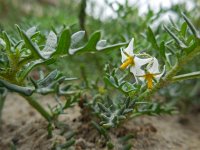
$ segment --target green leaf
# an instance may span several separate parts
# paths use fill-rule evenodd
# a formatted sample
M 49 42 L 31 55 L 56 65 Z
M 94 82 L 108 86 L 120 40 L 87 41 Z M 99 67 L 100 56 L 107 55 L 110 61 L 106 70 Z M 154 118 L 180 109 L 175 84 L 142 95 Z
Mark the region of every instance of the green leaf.
M 57 77 L 60 73 L 57 69 L 51 72 L 43 79 L 38 82 L 38 85 L 41 86 L 46 86 L 56 80 Z
M 71 40 L 70 35 L 70 31 L 67 27 L 67 29 L 63 30 L 59 39 L 58 42 L 57 51 L 56 49 L 55 53 L 52 54 L 54 55 L 58 55 L 67 54 L 68 50 L 70 46 L 70 42 Z
M 110 113 L 109 109 L 106 108 L 103 104 L 98 102 L 98 104 L 97 102 L 98 106 L 103 112 Z
M 188 23 L 184 22 L 181 27 L 181 31 L 180 31 L 183 37 L 187 36 L 186 35 L 187 28 L 187 24 Z
M 154 49 L 159 50 L 159 46 L 158 45 L 154 34 L 151 28 L 149 27 L 148 26 L 147 35 L 147 39 L 151 44 Z
M 71 40 L 72 40 L 71 47 L 69 50 L 69 54 L 73 55 L 74 54 L 78 54 L 90 52 L 96 53 L 94 52 L 100 52 L 104 51 L 106 52 L 111 51 L 115 49 L 119 49 L 119 48 L 128 44 L 127 42 L 115 44 L 106 46 L 106 40 L 100 40 L 101 35 L 100 31 L 94 32 L 91 36 L 88 42 L 83 46 L 78 48 L 74 48 L 76 44 L 77 46 L 79 41 L 80 43 L 81 39 L 83 39 L 85 32 L 83 31 L 79 31 L 72 35 Z
M 123 46 L 127 45 L 129 43 L 125 42 L 124 43 L 120 43 L 107 46 L 103 47 L 97 46 L 96 50 L 97 48 L 97 52 L 107 52 L 111 51 L 115 49 L 119 49 Z
M 183 12 L 182 15 L 184 19 L 188 25 L 193 34 L 197 37 L 200 38 L 198 34 L 198 32 L 192 23 Z
M 30 38 L 36 33 L 37 28 L 38 27 L 34 26 L 30 28 L 26 31 L 26 35 Z
M 79 31 L 75 33 L 71 36 L 71 47 L 73 48 L 83 39 L 85 35 L 85 31 Z
M 195 42 L 186 48 L 184 48 L 184 52 L 185 50 L 187 54 L 188 54 L 194 50 L 196 48 L 197 44 Z
M 106 40 L 102 40 L 98 41 L 97 45 L 97 49 L 100 49 L 106 46 L 107 42 Z
M 27 66 L 25 66 L 25 68 L 20 72 L 19 77 L 19 81 L 23 81 L 27 76 L 30 71 L 34 69 L 34 67 L 35 67 L 44 63 L 50 60 L 45 61 L 40 59 L 41 60 L 37 60 L 33 62 L 29 62 L 31 63 Z
M 26 34 L 23 30 L 21 33 L 22 33 L 22 38 L 23 38 L 25 43 L 28 49 L 29 48 L 30 49 L 34 57 L 38 58 L 45 59 L 45 56 L 44 58 L 40 52 L 40 50 L 38 46 L 34 44 L 31 40 Z
M 104 77 L 104 82 L 109 85 L 113 86 L 114 88 L 118 88 L 118 87 L 115 82 L 114 78 L 111 76 L 109 77 Z
M 8 54 L 8 55 L 12 54 L 11 49 L 11 43 L 9 38 L 6 32 L 4 30 L 3 33 L 4 40 L 6 44 L 6 50 Z
M 114 125 L 113 123 L 106 123 L 101 126 L 107 129 L 115 126 Z
M 159 50 L 161 57 L 164 57 L 162 58 L 166 59 L 165 50 L 165 42 L 163 40 L 160 44 L 160 49 Z
M 107 115 L 102 114 L 100 115 L 102 119 L 108 122 L 109 121 L 109 117 L 105 116 Z
M 94 32 L 91 36 L 89 40 L 85 46 L 75 49 L 70 49 L 69 53 L 72 54 L 79 54 L 85 52 L 89 52 L 94 51 L 96 50 L 96 46 L 99 40 L 101 35 L 100 31 L 96 31 L 98 32 Z
M 176 42 L 181 48 L 186 48 L 187 46 L 174 34 L 168 27 L 164 26 L 164 28 L 168 33 Z
M 97 129 L 100 134 L 102 134 L 107 140 L 109 138 L 108 133 L 109 132 L 105 131 L 107 130 L 97 124 L 96 122 L 92 121 L 91 124 Z
M 6 32 L 3 32 L 3 36 L 6 44 L 6 51 L 9 61 L 10 66 L 12 66 L 14 62 L 14 56 L 11 50 L 11 43 L 9 38 Z
M 55 48 L 57 44 L 57 37 L 55 33 L 51 31 L 48 36 L 47 39 L 45 46 L 41 53 L 42 53 L 43 57 L 47 58 L 46 59 L 50 58 L 51 54 L 55 52 Z
M 20 28 L 16 23 L 15 26 L 16 27 L 19 34 L 21 37 L 22 32 L 21 34 L 21 29 Z

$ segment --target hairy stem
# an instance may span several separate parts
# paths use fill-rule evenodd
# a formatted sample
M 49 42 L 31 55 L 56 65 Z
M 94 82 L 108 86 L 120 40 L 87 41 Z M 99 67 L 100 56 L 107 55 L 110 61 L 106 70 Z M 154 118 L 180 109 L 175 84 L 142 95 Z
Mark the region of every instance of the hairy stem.
M 0 125 L 1 127 L 2 117 L 2 113 L 5 101 L 7 93 L 7 89 L 3 88 L 5 89 L 1 89 L 0 87 L 1 94 L 0 95 Z
M 1 100 L 0 98 L 0 125 L 1 127 L 2 117 L 2 112 L 5 101 L 6 100 L 2 98 Z
M 42 107 L 40 103 L 38 103 L 36 99 L 35 100 L 33 96 L 26 96 L 22 94 L 19 94 L 24 98 L 26 98 L 24 99 L 28 101 L 27 102 L 41 114 L 48 122 L 51 122 L 53 118 L 52 117 L 44 108 L 45 107 Z
M 86 14 L 87 1 L 86 0 L 82 0 L 80 6 L 79 18 L 79 22 L 80 26 L 81 29 L 86 31 L 85 28 Z
M 176 76 L 172 78 L 173 82 L 185 80 L 197 78 L 200 78 L 200 71 L 196 71 L 198 72 L 194 72 L 180 75 Z

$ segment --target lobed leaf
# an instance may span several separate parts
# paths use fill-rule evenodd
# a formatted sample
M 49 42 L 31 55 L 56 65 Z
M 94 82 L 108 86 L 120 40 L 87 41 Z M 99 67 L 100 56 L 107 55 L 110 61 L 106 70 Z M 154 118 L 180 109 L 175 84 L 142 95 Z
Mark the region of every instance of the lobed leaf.
M 55 50 L 57 43 L 57 37 L 55 33 L 51 31 L 48 36 L 47 39 L 45 46 L 41 53 L 43 56 L 44 57 L 47 59 L 49 59 L 52 54 L 53 53 L 57 50 Z
M 53 52 L 53 56 L 57 55 L 61 55 L 69 53 L 68 52 L 68 48 L 69 50 L 71 40 L 70 35 L 70 30 L 67 28 L 68 29 L 64 29 L 61 34 L 58 41 L 58 45 L 56 50 L 54 54 Z
M 71 46 L 72 48 L 76 47 L 77 44 L 83 39 L 85 35 L 85 31 L 79 31 L 75 33 L 71 36 Z
M 26 31 L 26 35 L 30 38 L 34 35 L 35 35 L 37 28 L 38 27 L 34 26 L 30 28 Z
M 96 46 L 98 42 L 100 39 L 101 34 L 100 31 L 96 31 L 98 32 L 94 32 L 91 36 L 88 42 L 82 47 L 75 49 L 69 49 L 69 54 L 79 54 L 85 52 L 89 52 L 94 51 L 96 50 Z
M 29 48 L 30 49 L 34 57 L 44 59 L 46 58 L 41 54 L 39 47 L 33 43 L 29 37 L 28 37 L 24 31 L 20 32 L 22 33 L 22 38 L 23 38 L 25 43 L 28 49 Z

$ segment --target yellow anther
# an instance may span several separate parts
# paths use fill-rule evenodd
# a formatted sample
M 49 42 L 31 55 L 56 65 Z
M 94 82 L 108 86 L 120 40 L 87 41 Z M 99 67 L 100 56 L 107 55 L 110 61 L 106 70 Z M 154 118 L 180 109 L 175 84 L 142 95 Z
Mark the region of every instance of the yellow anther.
M 144 75 L 145 80 L 146 78 L 147 84 L 148 89 L 152 89 L 153 87 L 153 79 L 155 75 L 150 73 L 148 73 Z
M 130 56 L 128 56 L 128 57 L 123 63 L 120 67 L 120 69 L 125 69 L 130 65 L 134 65 L 135 63 L 134 62 L 134 58 Z

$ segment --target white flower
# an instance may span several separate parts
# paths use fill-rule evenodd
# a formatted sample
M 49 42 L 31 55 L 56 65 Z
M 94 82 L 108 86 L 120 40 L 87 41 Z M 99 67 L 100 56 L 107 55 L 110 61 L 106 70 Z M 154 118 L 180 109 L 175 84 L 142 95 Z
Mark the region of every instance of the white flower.
M 162 76 L 165 72 L 165 65 L 163 70 L 161 73 L 159 70 L 159 65 L 158 60 L 154 57 L 151 63 L 148 64 L 146 69 L 147 69 L 146 73 L 144 70 L 142 74 L 142 71 L 141 74 L 137 76 L 142 81 L 146 80 L 148 89 L 152 89 L 153 87 L 153 81 L 156 80 L 158 82 Z
M 133 48 L 134 50 L 133 44 L 134 40 L 133 37 L 128 46 L 128 47 L 123 50 L 121 48 L 121 52 L 122 60 L 121 58 L 122 64 L 120 67 L 120 69 L 125 69 L 129 67 L 130 67 L 130 70 L 134 75 L 135 76 L 139 75 L 144 72 L 143 71 L 140 67 L 148 63 L 152 60 L 152 58 L 148 58 L 144 59 L 138 58 L 136 54 L 133 53 Z

